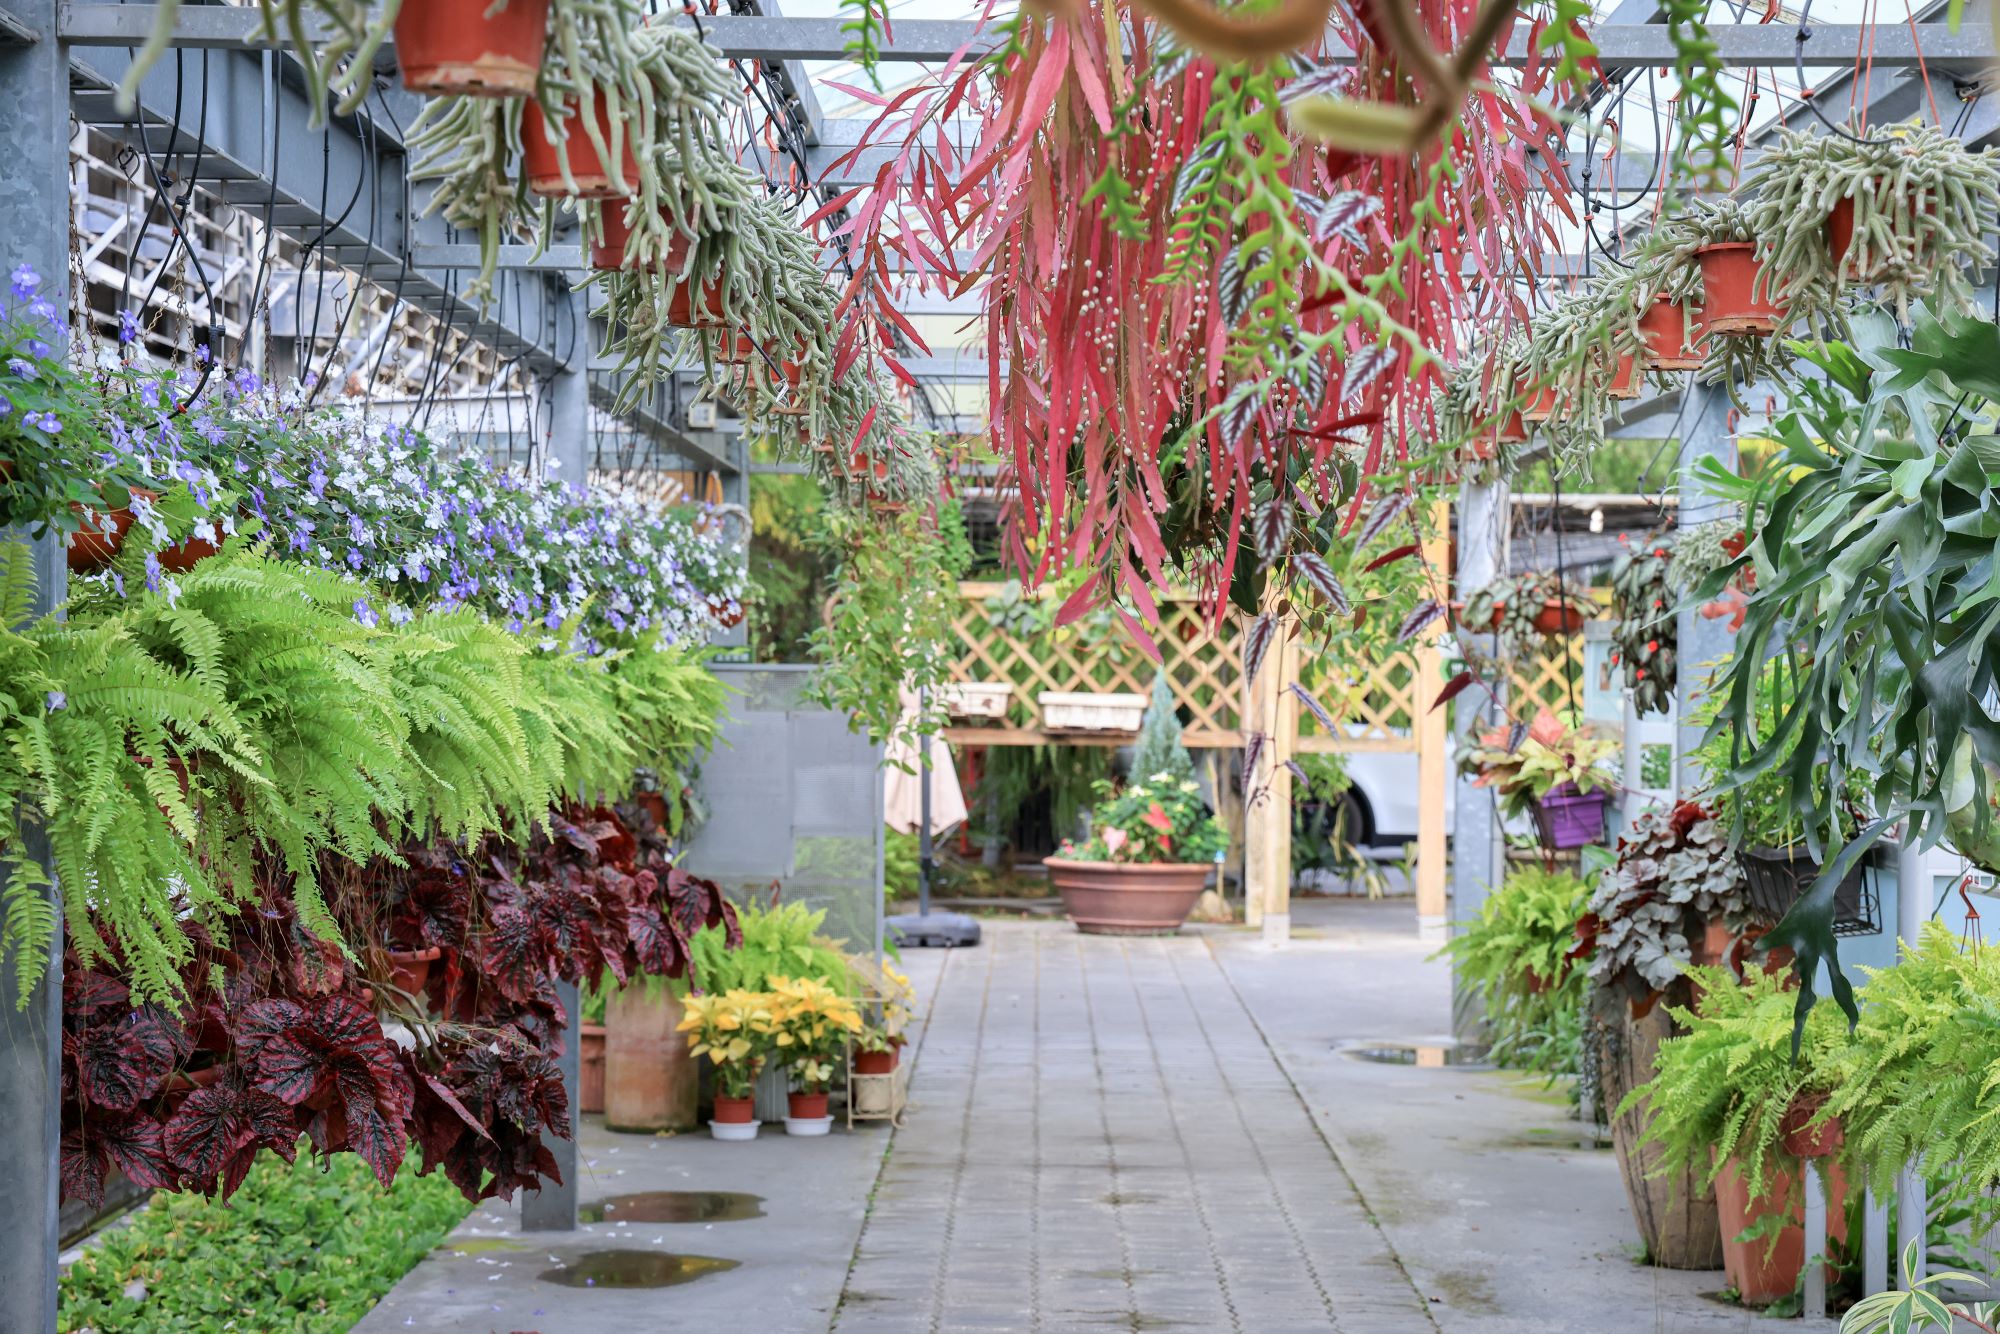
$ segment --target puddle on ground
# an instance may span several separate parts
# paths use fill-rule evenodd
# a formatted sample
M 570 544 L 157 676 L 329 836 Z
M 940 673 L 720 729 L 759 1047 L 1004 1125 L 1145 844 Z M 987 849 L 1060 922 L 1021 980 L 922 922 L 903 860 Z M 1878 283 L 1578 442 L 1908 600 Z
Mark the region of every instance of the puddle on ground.
M 1458 1068 L 1488 1070 L 1493 1068 L 1486 1058 L 1486 1048 L 1465 1046 L 1448 1042 L 1392 1042 L 1358 1043 L 1343 1046 L 1339 1049 L 1350 1058 L 1375 1063 L 1423 1068 Z
M 579 1221 L 586 1223 L 705 1223 L 746 1220 L 764 1217 L 762 1196 L 747 1193 L 716 1191 L 652 1191 L 615 1196 L 583 1205 L 579 1210 Z
M 653 1289 L 682 1285 L 713 1273 L 724 1272 L 740 1266 L 738 1261 L 712 1257 L 626 1249 L 581 1252 L 566 1263 L 538 1274 L 540 1281 L 573 1287 Z

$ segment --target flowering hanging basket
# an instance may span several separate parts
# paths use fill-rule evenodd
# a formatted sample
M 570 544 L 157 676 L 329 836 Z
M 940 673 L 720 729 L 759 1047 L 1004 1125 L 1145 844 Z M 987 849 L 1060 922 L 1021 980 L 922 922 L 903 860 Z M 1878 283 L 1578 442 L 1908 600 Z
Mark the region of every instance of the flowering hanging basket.
M 568 138 L 559 146 L 539 103 L 531 98 L 523 105 L 521 171 L 534 195 L 609 201 L 637 189 L 639 169 L 632 148 L 633 136 L 629 127 L 624 127 L 621 150 L 621 173 L 626 189 L 622 192 L 602 159 L 586 127 L 579 102 L 571 98 L 567 105 L 571 113 L 564 122 Z M 610 145 L 612 131 L 602 89 L 595 94 L 589 116 L 606 145 Z M 563 156 L 566 151 L 570 169 L 567 181 L 563 172 Z
M 1708 332 L 1729 335 L 1770 335 L 1787 322 L 1783 310 L 1770 300 L 1769 282 L 1751 241 L 1731 241 L 1706 244 L 1697 251 L 1703 282 L 1703 323 Z
M 504 0 L 496 9 L 490 0 L 406 0 L 398 12 L 394 28 L 397 55 L 405 88 L 432 96 L 530 97 L 534 94 L 546 43 L 549 0 Z
M 172 573 L 185 573 L 201 561 L 217 553 L 218 547 L 207 538 L 191 535 L 180 543 L 164 548 L 157 553 L 157 560 L 163 569 Z
M 1688 343 L 1690 321 L 1684 308 L 1669 296 L 1657 296 L 1637 322 L 1646 347 L 1645 360 L 1647 366 L 1654 370 L 1681 371 L 1699 369 L 1704 359 L 1699 348 Z M 1692 323 L 1698 325 L 1702 322 L 1698 312 Z
M 108 566 L 122 548 L 123 542 L 135 519 L 134 512 L 128 505 L 107 510 L 92 511 L 74 501 L 70 507 L 82 520 L 81 526 L 70 536 L 66 559 L 69 571 L 78 574 L 92 573 Z M 131 487 L 131 495 L 156 499 L 156 493 Z

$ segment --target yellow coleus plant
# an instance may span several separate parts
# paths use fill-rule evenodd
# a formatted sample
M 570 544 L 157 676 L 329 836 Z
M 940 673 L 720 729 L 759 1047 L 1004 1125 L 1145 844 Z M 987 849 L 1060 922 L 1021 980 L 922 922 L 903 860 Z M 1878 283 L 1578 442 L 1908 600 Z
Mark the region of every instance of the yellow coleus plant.
M 770 978 L 774 1046 L 790 1066 L 802 1092 L 822 1092 L 832 1075 L 832 1060 L 851 1038 L 861 1033 L 864 1024 L 858 1008 L 851 999 L 816 979 Z
M 727 1097 L 748 1097 L 758 1072 L 773 1044 L 776 1025 L 773 994 L 734 989 L 718 994 L 690 994 L 682 1001 L 683 1017 L 677 1026 L 679 1032 L 691 1034 L 690 1053 L 697 1056 L 707 1055 L 716 1066 L 718 1081 Z

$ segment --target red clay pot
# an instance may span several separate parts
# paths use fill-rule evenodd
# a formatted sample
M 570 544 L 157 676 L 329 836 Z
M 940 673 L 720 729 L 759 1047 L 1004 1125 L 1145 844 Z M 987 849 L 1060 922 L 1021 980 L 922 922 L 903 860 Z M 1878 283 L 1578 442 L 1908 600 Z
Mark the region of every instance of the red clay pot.
M 174 573 L 185 573 L 201 561 L 217 553 L 218 547 L 207 539 L 191 536 L 180 543 L 163 549 L 155 555 L 162 569 Z
M 720 336 L 717 340 L 716 357 L 718 361 L 731 364 L 752 364 L 761 360 L 757 343 L 746 333 L 737 332 Z
M 747 1124 L 755 1119 L 755 1097 L 751 1096 L 738 1098 L 718 1093 L 714 1099 L 714 1111 L 713 1120 L 727 1124 Z M 796 1098 L 801 1095 L 794 1094 L 790 1097 Z M 823 1107 L 825 1095 L 821 1095 Z
M 1043 862 L 1063 900 L 1065 912 L 1081 933 L 1094 934 L 1137 935 L 1170 934 L 1178 931 L 1203 890 L 1213 866 L 1206 863 L 1169 863 L 1135 864 L 1085 861 L 1051 857 Z
M 1659 295 L 1639 319 L 1638 325 L 1646 346 L 1645 363 L 1650 369 L 1676 371 L 1699 369 L 1704 359 L 1699 348 L 1688 344 L 1688 322 L 1679 303 L 1664 295 Z M 1693 322 L 1698 329 L 1702 322 L 1699 309 Z
M 1787 1109 L 1781 1121 L 1782 1142 L 1787 1153 L 1800 1158 L 1825 1158 L 1837 1153 L 1844 1143 L 1844 1131 L 1837 1116 L 1819 1124 L 1810 1124 L 1824 1107 L 1827 1100 L 1825 1093 L 1801 1094 Z
M 853 1065 L 853 1072 L 858 1075 L 886 1075 L 892 1073 L 899 1065 L 899 1051 L 893 1048 L 886 1051 L 865 1051 L 856 1053 Z
M 735 603 L 733 610 L 729 600 L 710 596 L 705 600 L 712 617 L 722 628 L 732 628 L 744 621 L 744 615 L 740 602 Z
M 1775 1167 L 1767 1168 L 1767 1194 L 1753 1200 L 1742 1177 L 1740 1161 L 1732 1157 L 1716 1180 L 1715 1187 L 1726 1274 L 1746 1306 L 1765 1306 L 1795 1292 L 1804 1263 L 1803 1186 L 1796 1171 Z M 1823 1163 L 1822 1176 L 1826 1186 L 1829 1241 L 1846 1241 L 1845 1177 L 1837 1162 Z M 1764 1216 L 1786 1210 L 1789 1220 L 1775 1240 L 1763 1237 L 1745 1242 L 1734 1240 Z M 1827 1265 L 1829 1283 L 1834 1280 L 1834 1265 Z
M 1582 631 L 1585 619 L 1582 614 L 1556 599 L 1547 599 L 1536 613 L 1533 622 L 1535 629 L 1541 634 L 1548 637 L 1574 635 Z
M 579 1107 L 583 1113 L 600 1113 L 604 1111 L 605 1093 L 606 1029 L 602 1024 L 582 1023 L 579 1032 Z
M 1616 364 L 1608 388 L 1610 397 L 1627 400 L 1642 396 L 1644 386 L 1639 360 L 1636 355 L 1628 353 L 1622 356 Z
M 394 986 L 412 995 L 422 995 L 433 964 L 441 955 L 441 947 L 431 947 L 414 951 L 388 951 L 391 968 L 391 981 Z
M 1888 255 L 1874 256 L 1875 264 L 1864 272 L 1858 262 L 1848 257 L 1848 251 L 1854 237 L 1855 226 L 1853 197 L 1845 197 L 1835 203 L 1827 218 L 1826 229 L 1830 253 L 1838 265 L 1841 277 L 1849 282 L 1872 283 L 1880 280 L 1890 265 Z M 1935 196 L 1931 201 L 1931 210 L 1935 210 Z
M 494 97 L 533 96 L 546 44 L 548 0 L 506 0 L 505 6 L 488 15 L 489 0 L 405 0 L 394 25 L 396 50 L 405 88 L 425 94 Z
M 1715 242 L 1696 251 L 1704 283 L 1703 323 L 1706 330 L 1711 333 L 1765 335 L 1774 333 L 1786 320 L 1784 311 L 1770 300 L 1768 286 L 1752 242 Z
M 791 1118 L 797 1120 L 816 1120 L 827 1116 L 829 1094 L 824 1091 L 812 1093 L 791 1090 L 788 1094 L 788 1113 Z
M 722 275 L 700 286 L 698 300 L 691 297 L 687 282 L 679 283 L 669 302 L 666 322 L 677 327 L 698 328 L 729 328 L 723 316 Z M 615 205 L 604 209 L 603 240 L 590 245 L 591 267 L 605 272 L 631 268 L 626 252 L 633 231 L 625 221 L 623 208 Z M 666 253 L 654 264 L 657 271 L 678 272 L 686 262 L 688 239 L 677 231 L 671 238 Z
M 121 548 L 125 536 L 134 522 L 134 514 L 128 506 L 88 515 L 82 506 L 72 502 L 72 510 L 84 517 L 84 525 L 70 535 L 66 562 L 71 573 L 82 574 L 92 573 L 109 565 Z M 107 534 L 99 525 L 102 518 L 107 516 L 112 520 L 115 529 Z
M 1525 391 L 1526 396 L 1525 404 L 1517 415 L 1524 423 L 1537 423 L 1545 421 L 1554 416 L 1559 402 L 1557 391 L 1553 388 L 1544 387 Z
M 522 123 L 522 172 L 532 193 L 543 196 L 604 200 L 617 199 L 638 189 L 639 168 L 632 147 L 632 134 L 628 126 L 621 137 L 621 168 L 626 190 L 621 192 L 604 163 L 585 126 L 580 105 L 576 98 L 568 102 L 571 114 L 563 123 L 569 135 L 560 148 L 551 134 L 551 127 L 538 102 L 531 98 L 524 105 Z M 611 125 L 602 89 L 597 90 L 589 115 L 609 147 Z M 573 194 L 565 183 L 562 171 L 562 153 L 566 149 L 576 190 Z

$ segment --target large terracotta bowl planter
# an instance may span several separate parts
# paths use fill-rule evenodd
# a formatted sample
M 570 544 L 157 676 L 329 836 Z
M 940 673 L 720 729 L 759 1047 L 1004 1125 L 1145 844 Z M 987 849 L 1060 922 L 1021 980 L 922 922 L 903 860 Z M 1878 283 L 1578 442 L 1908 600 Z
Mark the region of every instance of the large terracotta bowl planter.
M 1064 903 L 1065 913 L 1081 932 L 1092 934 L 1134 935 L 1170 934 L 1178 931 L 1202 893 L 1213 868 L 1209 863 L 1130 864 L 1047 858 L 1044 863 Z

